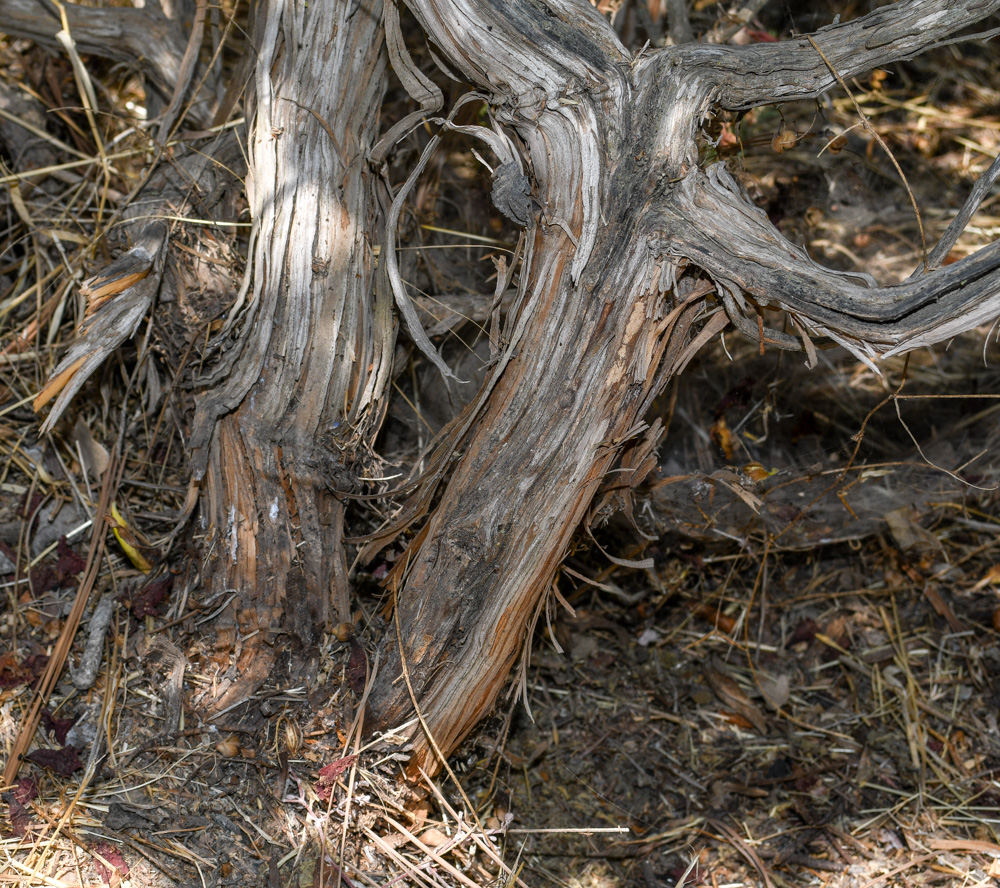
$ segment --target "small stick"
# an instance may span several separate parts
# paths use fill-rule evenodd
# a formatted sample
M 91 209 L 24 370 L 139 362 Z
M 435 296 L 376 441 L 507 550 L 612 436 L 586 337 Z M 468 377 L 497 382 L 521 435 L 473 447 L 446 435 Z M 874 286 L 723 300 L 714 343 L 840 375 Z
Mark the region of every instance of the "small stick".
M 91 617 L 88 639 L 80 663 L 79 669 L 75 669 L 70 662 L 69 669 L 72 683 L 80 691 L 88 690 L 94 683 L 101 663 L 104 641 L 113 613 L 116 594 L 112 591 L 108 591 L 101 597 Z

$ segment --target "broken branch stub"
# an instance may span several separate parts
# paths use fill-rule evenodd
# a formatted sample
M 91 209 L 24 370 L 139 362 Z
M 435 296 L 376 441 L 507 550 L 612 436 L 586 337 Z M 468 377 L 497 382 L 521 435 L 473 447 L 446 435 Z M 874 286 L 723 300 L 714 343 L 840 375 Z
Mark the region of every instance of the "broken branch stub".
M 49 415 L 41 426 L 40 435 L 51 431 L 71 400 L 89 378 L 121 343 L 132 337 L 152 304 L 161 283 L 168 240 L 168 230 L 166 224 L 158 220 L 147 225 L 136 239 L 135 246 L 102 271 L 81 284 L 81 291 L 88 299 L 88 306 L 77 337 L 50 376 L 48 383 L 35 399 L 33 405 L 36 412 L 51 400 L 56 399 Z

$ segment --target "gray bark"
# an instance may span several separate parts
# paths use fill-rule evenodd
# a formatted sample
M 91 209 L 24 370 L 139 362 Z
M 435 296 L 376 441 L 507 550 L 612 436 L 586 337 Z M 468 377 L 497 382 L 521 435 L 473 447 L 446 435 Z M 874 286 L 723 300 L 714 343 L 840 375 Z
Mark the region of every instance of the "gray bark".
M 251 265 L 233 330 L 240 333 L 200 398 L 191 441 L 194 476 L 202 481 L 202 514 L 218 535 L 211 582 L 215 590 L 235 590 L 236 597 L 220 623 L 220 646 L 240 653 L 234 669 L 223 676 L 212 704 L 222 709 L 252 692 L 268 677 L 279 650 L 278 635 L 289 638 L 299 661 L 331 622 L 350 620 L 347 569 L 343 545 L 343 495 L 353 491 L 385 406 L 383 394 L 396 333 L 390 305 L 378 301 L 373 290 L 374 260 L 372 234 L 379 224 L 374 174 L 367 159 L 377 135 L 378 115 L 386 85 L 381 0 L 356 4 L 318 0 L 307 5 L 268 1 L 259 8 L 253 36 L 257 54 L 247 116 L 250 121 L 248 192 L 253 221 Z
M 145 73 L 161 96 L 169 99 L 180 84 L 187 87 L 187 81 L 181 76 L 191 22 L 174 21 L 156 7 L 137 9 L 126 7 L 88 7 L 65 2 L 66 25 L 79 53 L 113 59 L 131 66 Z M 63 47 L 56 35 L 64 28 L 57 7 L 42 0 L 0 0 L 0 28 L 5 34 L 35 41 L 38 45 L 61 52 Z M 210 122 L 214 110 L 209 91 L 198 95 L 203 99 L 189 110 L 188 118 L 197 125 L 204 126 Z
M 1000 9 L 998 2 L 900 2 L 852 22 L 824 28 L 814 38 L 742 47 L 690 44 L 631 57 L 593 6 L 579 0 L 511 4 L 490 0 L 408 0 L 408 5 L 444 59 L 490 97 L 497 120 L 518 131 L 540 209 L 527 226 L 528 246 L 518 299 L 498 362 L 480 394 L 444 437 L 420 488 L 403 507 L 398 527 L 430 514 L 391 578 L 400 626 L 370 698 L 373 727 L 386 727 L 409 718 L 413 703 L 399 675 L 406 665 L 425 724 L 443 753 L 452 750 L 495 700 L 579 522 L 584 518 L 600 480 L 643 432 L 642 415 L 667 378 L 680 371 L 698 346 L 731 321 L 769 346 L 813 348 L 807 331 L 839 340 L 865 360 L 946 338 L 1000 314 L 1000 247 L 995 246 L 941 271 L 881 290 L 867 277 L 844 275 L 819 266 L 781 236 L 720 165 L 699 167 L 698 138 L 701 125 L 713 112 L 816 96 L 838 84 L 831 65 L 844 79 L 917 52 Z M 797 338 L 767 330 L 758 309 L 765 305 L 783 307 L 802 331 Z M 440 764 L 422 728 L 417 728 L 415 764 L 434 771 Z M 464 455 L 445 484 L 445 466 L 459 448 Z

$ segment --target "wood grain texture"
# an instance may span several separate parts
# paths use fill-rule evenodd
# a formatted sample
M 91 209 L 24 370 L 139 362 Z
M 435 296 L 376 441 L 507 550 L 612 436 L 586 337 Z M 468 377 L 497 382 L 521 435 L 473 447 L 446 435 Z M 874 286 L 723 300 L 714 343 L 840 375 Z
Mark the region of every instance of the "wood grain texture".
M 377 226 L 376 190 L 367 156 L 375 140 L 386 79 L 380 2 L 352 4 L 329 0 L 294 5 L 275 1 L 260 5 L 253 35 L 258 54 L 247 118 L 252 121 L 247 186 L 253 221 L 252 260 L 238 342 L 227 365 L 231 370 L 201 395 L 192 440 L 194 470 L 204 476 L 204 514 L 217 533 L 217 557 L 212 568 L 212 587 L 237 593 L 222 625 L 238 626 L 238 663 L 222 684 L 214 704 L 221 708 L 251 693 L 266 677 L 281 649 L 307 650 L 334 618 L 349 620 L 341 495 L 353 489 L 360 459 L 383 411 L 382 391 L 394 340 L 392 316 L 376 304 L 372 286 L 374 259 L 370 234 Z
M 450 752 L 494 703 L 593 494 L 622 451 L 642 430 L 641 419 L 650 401 L 707 337 L 717 334 L 728 315 L 744 329 L 756 331 L 758 306 L 777 305 L 793 313 L 804 327 L 837 338 L 865 359 L 916 345 L 998 315 L 997 248 L 989 248 L 952 271 L 938 272 L 889 289 L 821 267 L 781 236 L 721 167 L 698 167 L 700 125 L 715 111 L 818 95 L 837 83 L 826 59 L 845 77 L 917 52 L 996 11 L 1000 3 L 923 0 L 891 4 L 864 18 L 824 29 L 814 37 L 823 55 L 806 39 L 746 48 L 689 44 L 631 58 L 606 23 L 585 0 L 509 3 L 498 0 L 406 0 L 409 7 L 447 63 L 489 94 L 497 120 L 518 132 L 540 210 L 528 224 L 528 252 L 502 355 L 480 394 L 444 435 L 422 485 L 400 512 L 400 526 L 429 514 L 394 575 L 402 648 L 392 639 L 370 699 L 371 728 L 389 728 L 410 717 L 413 705 L 399 676 L 405 659 L 422 714 L 442 751 Z M 418 727 L 413 764 L 434 772 L 441 765 Z M 450 479 L 444 467 L 461 453 Z M 704 282 L 714 284 L 715 296 L 704 296 Z

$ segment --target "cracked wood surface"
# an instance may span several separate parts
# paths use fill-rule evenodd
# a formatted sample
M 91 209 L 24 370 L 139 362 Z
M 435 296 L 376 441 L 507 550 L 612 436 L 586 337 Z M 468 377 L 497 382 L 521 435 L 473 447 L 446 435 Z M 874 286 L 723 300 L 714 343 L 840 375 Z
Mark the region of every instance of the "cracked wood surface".
M 258 54 L 247 117 L 251 122 L 247 187 L 252 216 L 252 264 L 243 295 L 240 339 L 199 400 L 191 442 L 195 475 L 203 478 L 203 511 L 217 533 L 217 556 L 210 569 L 213 589 L 237 592 L 220 625 L 220 647 L 239 656 L 210 703 L 220 710 L 252 693 L 267 677 L 283 649 L 301 666 L 310 662 L 310 649 L 330 623 L 349 620 L 347 567 L 343 545 L 343 494 L 353 490 L 361 461 L 384 409 L 382 398 L 396 332 L 390 311 L 373 297 L 374 256 L 370 239 L 378 220 L 374 174 L 366 160 L 376 136 L 385 83 L 381 3 L 353 7 L 337 0 L 318 0 L 307 5 L 266 2 L 256 12 L 254 39 Z
M 745 332 L 756 333 L 759 305 L 777 305 L 791 312 L 801 327 L 836 338 L 865 360 L 967 329 L 1000 313 L 996 299 L 1000 254 L 994 246 L 954 266 L 890 288 L 820 267 L 781 235 L 721 167 L 698 168 L 700 124 L 714 111 L 814 96 L 837 85 L 831 64 L 843 78 L 918 52 L 1000 9 L 997 2 L 901 2 L 815 34 L 822 56 L 808 39 L 741 47 L 685 45 L 630 57 L 606 22 L 583 0 L 513 3 L 496 0 L 408 0 L 408 5 L 445 61 L 492 97 L 493 114 L 521 138 L 540 210 L 530 222 L 522 283 L 501 356 L 480 395 L 444 436 L 421 488 L 404 504 L 399 525 L 430 514 L 392 578 L 402 631 L 402 653 L 393 638 L 369 701 L 373 728 L 388 728 L 410 717 L 413 705 L 399 676 L 405 660 L 425 723 L 443 752 L 450 752 L 492 706 L 600 481 L 641 430 L 644 410 L 669 377 L 680 370 L 698 345 L 724 325 L 723 309 Z M 441 765 L 420 728 L 414 729 L 415 767 L 436 770 Z M 692 293 L 705 278 L 716 286 L 715 299 Z M 443 468 L 455 452 L 463 455 L 446 483 Z

